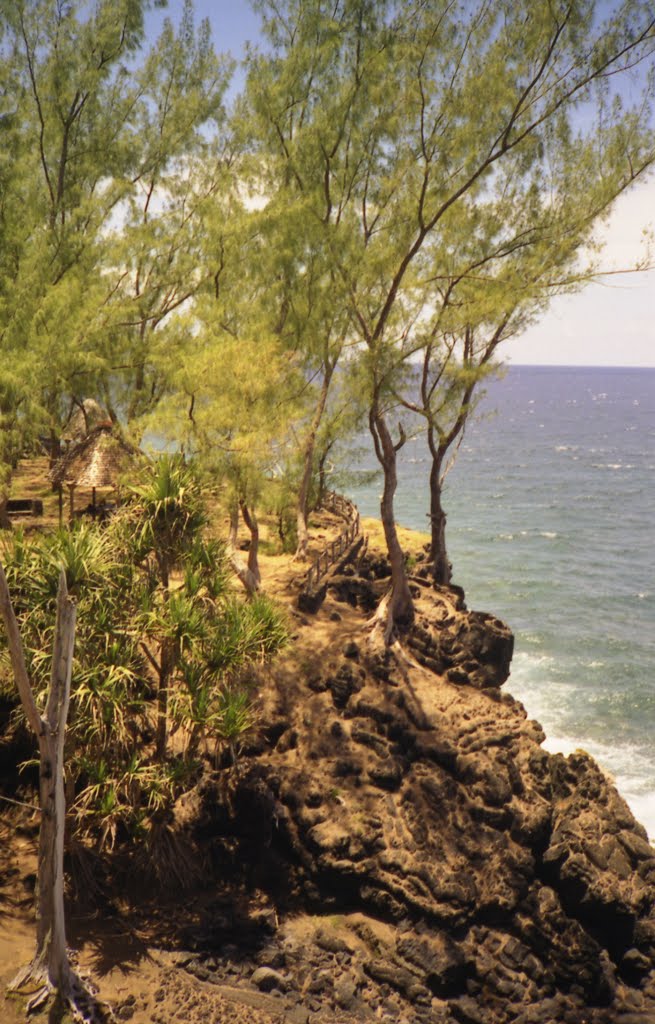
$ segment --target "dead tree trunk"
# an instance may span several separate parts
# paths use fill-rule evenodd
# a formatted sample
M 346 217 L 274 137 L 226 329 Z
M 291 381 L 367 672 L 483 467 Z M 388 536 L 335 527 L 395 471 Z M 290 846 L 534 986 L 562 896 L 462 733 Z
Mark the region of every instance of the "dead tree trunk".
M 38 740 L 40 761 L 40 790 L 41 824 L 39 842 L 37 888 L 37 939 L 34 960 L 11 981 L 10 989 L 19 992 L 29 986 L 31 996 L 27 1005 L 28 1012 L 42 1006 L 51 994 L 58 993 L 62 1000 L 70 1004 L 80 1019 L 98 1021 L 103 1019 L 104 1011 L 85 988 L 70 966 L 66 944 L 63 876 L 65 820 L 64 767 L 64 744 L 69 706 L 76 614 L 75 603 L 68 595 L 63 569 L 59 583 L 50 685 L 45 713 L 41 716 L 36 705 L 26 667 L 21 637 L 12 605 L 4 572 L 0 564 L 0 613 L 5 625 L 14 677 L 27 720 Z

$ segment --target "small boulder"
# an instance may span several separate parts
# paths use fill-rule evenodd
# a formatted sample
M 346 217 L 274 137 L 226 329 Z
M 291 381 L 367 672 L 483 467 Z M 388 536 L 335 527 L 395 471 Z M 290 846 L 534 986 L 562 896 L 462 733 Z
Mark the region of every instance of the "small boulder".
M 275 989 L 282 991 L 286 991 L 287 987 L 287 982 L 284 976 L 279 972 L 268 966 L 262 966 L 255 969 L 250 979 L 252 984 L 261 991 L 265 992 L 269 992 Z
M 347 975 L 340 978 L 335 982 L 334 989 L 334 998 L 337 1005 L 344 1010 L 351 1009 L 355 1000 L 357 988 L 356 984 L 352 977 Z

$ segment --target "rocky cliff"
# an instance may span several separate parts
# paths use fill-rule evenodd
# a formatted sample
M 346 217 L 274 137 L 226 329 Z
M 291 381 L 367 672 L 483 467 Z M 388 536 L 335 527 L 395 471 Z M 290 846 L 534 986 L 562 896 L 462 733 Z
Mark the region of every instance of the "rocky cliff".
M 315 616 L 299 615 L 295 660 L 273 675 L 263 693 L 262 730 L 233 771 L 205 779 L 178 810 L 197 841 L 210 851 L 216 871 L 259 895 L 259 905 L 235 916 L 234 904 L 209 905 L 195 933 L 186 968 L 205 980 L 250 991 L 273 1019 L 331 1021 L 385 1020 L 442 1024 L 646 1024 L 655 1020 L 655 852 L 618 792 L 586 753 L 553 756 L 542 749 L 543 731 L 502 688 L 509 675 L 513 643 L 509 629 L 490 615 L 467 611 L 461 593 L 454 589 L 434 590 L 417 579 L 417 623 L 399 647 L 383 653 L 370 651 L 365 614 L 380 594 L 384 569 L 372 562 L 355 573 L 332 579 L 326 602 Z

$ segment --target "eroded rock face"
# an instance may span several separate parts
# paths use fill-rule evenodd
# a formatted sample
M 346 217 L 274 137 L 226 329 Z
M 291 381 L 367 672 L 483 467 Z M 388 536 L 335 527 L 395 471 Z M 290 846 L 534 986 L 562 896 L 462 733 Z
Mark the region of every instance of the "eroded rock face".
M 244 759 L 231 776 L 229 801 L 207 782 L 196 826 L 212 837 L 216 858 L 234 871 L 247 864 L 247 881 L 269 893 L 279 912 L 304 910 L 319 915 L 358 915 L 359 929 L 340 935 L 342 957 L 328 978 L 333 1008 L 353 1020 L 365 1019 L 361 991 L 368 991 L 366 1006 L 394 1003 L 387 1019 L 455 1024 L 560 1023 L 630 1024 L 655 1022 L 655 853 L 621 797 L 586 753 L 553 756 L 542 750 L 543 731 L 500 686 L 508 676 L 513 643 L 509 629 L 493 617 L 464 610 L 451 593 L 424 590 L 419 600 L 417 622 L 401 653 L 367 660 L 365 639 L 326 651 L 319 670 L 276 679 L 269 720 L 269 744 L 257 757 Z M 301 999 L 308 979 L 289 969 L 284 984 Z M 365 929 L 364 921 L 384 923 L 384 940 Z

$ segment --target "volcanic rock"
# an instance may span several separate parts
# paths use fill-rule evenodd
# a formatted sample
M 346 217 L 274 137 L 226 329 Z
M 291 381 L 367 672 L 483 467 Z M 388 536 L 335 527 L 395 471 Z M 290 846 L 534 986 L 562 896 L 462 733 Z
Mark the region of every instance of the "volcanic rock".
M 311 917 L 315 930 L 287 952 L 283 976 L 288 992 L 312 1013 L 323 1013 L 330 997 L 333 1017 L 317 1015 L 316 1020 L 364 1020 L 369 1013 L 414 1024 L 619 1024 L 654 1024 L 655 1014 L 655 851 L 616 789 L 587 754 L 551 755 L 542 749 L 543 730 L 502 687 L 510 672 L 513 639 L 507 627 L 491 615 L 467 611 L 461 597 L 449 588 L 421 589 L 414 628 L 390 651 L 369 656 L 365 622 L 358 637 L 338 638 L 321 655 L 321 675 L 298 666 L 274 675 L 275 701 L 284 706 L 285 732 L 295 735 L 290 748 L 269 728 L 270 745 L 254 759 L 245 759 L 229 771 L 230 802 L 212 802 L 218 792 L 205 784 L 198 818 L 227 852 L 223 868 L 257 886 L 276 907 L 282 937 L 293 921 Z M 348 594 L 363 594 L 369 581 L 348 575 Z M 268 979 L 280 973 L 267 962 L 252 977 Z M 329 597 L 321 614 L 329 621 L 332 610 Z

